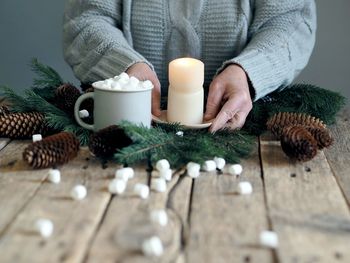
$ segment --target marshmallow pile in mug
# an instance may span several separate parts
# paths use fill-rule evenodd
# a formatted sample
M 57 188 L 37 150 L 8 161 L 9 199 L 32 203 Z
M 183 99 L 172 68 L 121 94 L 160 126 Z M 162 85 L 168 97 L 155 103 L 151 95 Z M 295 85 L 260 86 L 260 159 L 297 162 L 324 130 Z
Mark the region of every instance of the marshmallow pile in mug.
M 94 82 L 93 85 L 96 88 L 106 89 L 117 90 L 135 90 L 150 89 L 154 88 L 152 82 L 148 80 L 144 81 L 140 81 L 140 80 L 133 76 L 129 77 L 130 76 L 126 73 L 124 72 L 119 75 L 105 80 Z

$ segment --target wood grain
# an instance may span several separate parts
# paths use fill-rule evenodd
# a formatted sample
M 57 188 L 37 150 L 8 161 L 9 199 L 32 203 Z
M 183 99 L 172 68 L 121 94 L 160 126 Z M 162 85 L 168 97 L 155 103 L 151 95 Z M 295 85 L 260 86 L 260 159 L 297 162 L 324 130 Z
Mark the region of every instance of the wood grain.
M 323 152 L 319 153 L 315 159 L 306 163 L 294 163 L 284 155 L 278 142 L 261 140 L 261 156 L 269 215 L 273 230 L 277 232 L 280 242 L 277 254 L 279 262 L 338 262 L 341 258 L 341 262 L 350 262 L 349 246 L 350 238 L 350 218 L 348 208 Z
M 34 196 L 9 227 L 7 233 L 1 238 L 0 247 L 1 262 L 81 262 L 85 256 L 89 243 L 96 231 L 110 198 L 110 194 L 106 191 L 106 187 L 108 180 L 114 173 L 114 168 L 102 169 L 98 162 L 90 160 L 87 148 L 81 150 L 79 157 L 60 168 L 62 177 L 61 183 L 57 185 L 46 182 L 39 188 Z M 50 239 L 45 240 L 33 231 L 35 222 L 38 218 L 46 218 L 52 220 L 55 227 L 53 235 Z M 83 184 L 87 187 L 88 193 L 87 198 L 81 201 L 75 201 L 70 198 L 70 191 L 75 184 Z M 19 176 L 14 174 L 15 177 Z
M 334 144 L 329 148 L 324 151 L 330 166 L 348 202 L 348 205 L 350 205 L 350 132 L 350 110 L 346 109 L 338 116 L 336 124 L 329 127 L 334 138 Z
M 194 181 L 193 194 L 190 213 L 190 236 L 188 245 L 186 248 L 186 262 L 272 262 L 272 255 L 270 251 L 259 249 L 258 244 L 258 233 L 268 228 L 267 216 L 265 208 L 263 186 L 261 178 L 261 173 L 257 148 L 254 153 L 249 159 L 242 162 L 244 169 L 242 176 L 238 178 L 226 173 L 219 175 L 215 172 L 208 173 L 204 173 Z M 238 182 L 249 181 L 253 184 L 254 192 L 252 195 L 244 196 L 236 194 Z

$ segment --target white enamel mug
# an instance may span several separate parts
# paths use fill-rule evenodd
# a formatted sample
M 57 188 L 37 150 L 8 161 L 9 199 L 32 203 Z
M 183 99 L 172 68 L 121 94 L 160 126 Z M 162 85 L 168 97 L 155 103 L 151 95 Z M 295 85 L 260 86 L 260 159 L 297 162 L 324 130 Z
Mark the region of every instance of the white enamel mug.
M 151 97 L 152 87 L 146 88 L 123 90 L 104 89 L 93 85 L 95 91 L 81 95 L 75 103 L 74 114 L 76 120 L 80 126 L 90 130 L 97 131 L 111 125 L 117 124 L 124 120 L 128 121 L 137 125 L 142 125 L 149 128 L 151 124 Z M 79 117 L 79 109 L 82 102 L 91 97 L 94 101 L 94 124 L 87 124 Z

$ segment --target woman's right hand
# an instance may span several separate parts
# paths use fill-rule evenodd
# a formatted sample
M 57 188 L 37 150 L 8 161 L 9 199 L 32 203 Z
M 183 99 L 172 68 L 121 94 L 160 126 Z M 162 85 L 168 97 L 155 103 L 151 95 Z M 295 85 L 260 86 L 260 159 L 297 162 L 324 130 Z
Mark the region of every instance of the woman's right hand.
M 160 106 L 160 98 L 161 94 L 160 83 L 158 78 L 155 72 L 145 63 L 140 62 L 142 63 L 137 63 L 128 68 L 126 72 L 129 76 L 133 76 L 139 79 L 140 81 L 149 80 L 153 83 L 154 87 L 152 90 L 152 114 L 158 117 L 159 117 L 161 113 Z

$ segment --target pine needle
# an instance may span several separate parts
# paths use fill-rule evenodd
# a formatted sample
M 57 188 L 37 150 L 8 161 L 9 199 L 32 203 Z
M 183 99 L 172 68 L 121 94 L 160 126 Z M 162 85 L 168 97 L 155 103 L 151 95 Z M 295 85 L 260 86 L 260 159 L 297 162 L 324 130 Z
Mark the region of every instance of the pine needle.
M 52 68 L 39 62 L 38 59 L 34 58 L 31 61 L 31 67 L 32 71 L 38 75 L 38 77 L 34 79 L 33 84 L 33 88 L 44 88 L 48 87 L 55 88 L 62 84 L 63 84 L 63 80 L 59 74 Z

